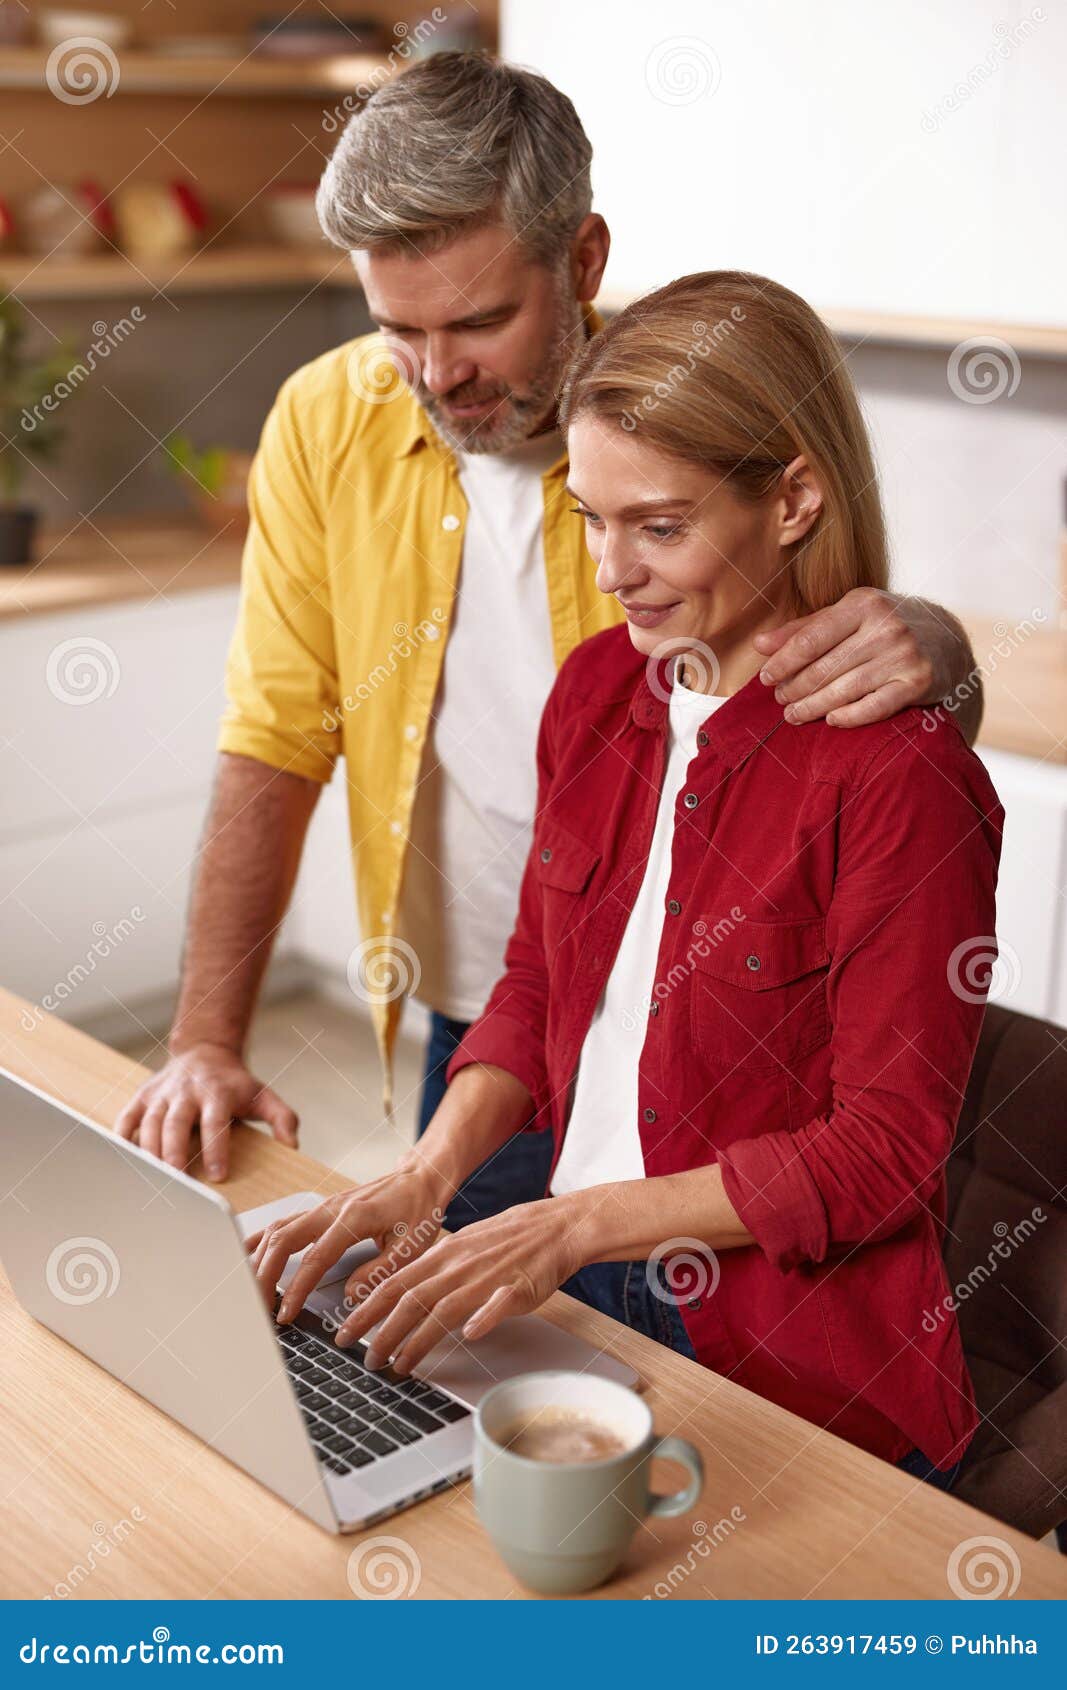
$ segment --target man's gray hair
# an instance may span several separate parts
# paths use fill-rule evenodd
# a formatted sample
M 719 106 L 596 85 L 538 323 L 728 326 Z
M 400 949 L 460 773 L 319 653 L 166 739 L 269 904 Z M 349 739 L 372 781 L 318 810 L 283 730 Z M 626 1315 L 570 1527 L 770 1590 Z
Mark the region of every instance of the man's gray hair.
M 320 182 L 316 208 L 328 239 L 346 251 L 389 248 L 433 252 L 463 232 L 500 221 L 536 259 L 552 265 L 560 258 L 592 204 L 590 175 L 591 147 L 571 101 L 544 77 L 478 52 L 445 51 L 427 58 L 377 90 L 349 122 Z

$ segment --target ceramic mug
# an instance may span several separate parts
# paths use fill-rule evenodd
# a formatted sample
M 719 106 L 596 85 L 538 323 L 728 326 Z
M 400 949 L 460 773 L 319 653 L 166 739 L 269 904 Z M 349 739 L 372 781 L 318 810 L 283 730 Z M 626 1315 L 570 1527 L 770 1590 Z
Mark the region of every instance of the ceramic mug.
M 674 1437 L 656 1438 L 650 1409 L 634 1391 L 615 1382 L 578 1372 L 554 1371 L 520 1375 L 499 1383 L 482 1398 L 475 1417 L 474 1496 L 480 1520 L 506 1565 L 523 1584 L 540 1593 L 555 1595 L 583 1592 L 602 1584 L 619 1566 L 641 1519 L 684 1514 L 696 1504 L 703 1487 L 703 1465 L 698 1451 L 685 1440 Z M 575 1411 L 601 1425 L 625 1445 L 620 1453 L 598 1460 L 570 1462 L 543 1461 L 518 1454 L 506 1447 L 506 1439 L 525 1417 L 545 1407 Z M 674 1494 L 659 1496 L 650 1491 L 650 1468 L 654 1456 L 678 1462 L 688 1470 L 688 1483 Z

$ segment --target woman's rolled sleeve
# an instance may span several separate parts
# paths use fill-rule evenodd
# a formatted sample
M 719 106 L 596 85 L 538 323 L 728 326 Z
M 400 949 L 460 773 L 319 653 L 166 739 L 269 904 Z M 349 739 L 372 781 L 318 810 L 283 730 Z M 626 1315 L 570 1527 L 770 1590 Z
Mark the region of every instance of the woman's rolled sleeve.
M 946 721 L 927 736 L 913 723 L 873 758 L 843 802 L 837 878 L 828 918 L 832 1108 L 793 1131 L 777 1131 L 736 1141 L 718 1153 L 725 1190 L 743 1221 L 774 1265 L 786 1270 L 899 1231 L 930 1203 L 949 1153 L 983 1018 L 987 977 L 994 953 L 995 887 L 1002 811 L 983 768 Z

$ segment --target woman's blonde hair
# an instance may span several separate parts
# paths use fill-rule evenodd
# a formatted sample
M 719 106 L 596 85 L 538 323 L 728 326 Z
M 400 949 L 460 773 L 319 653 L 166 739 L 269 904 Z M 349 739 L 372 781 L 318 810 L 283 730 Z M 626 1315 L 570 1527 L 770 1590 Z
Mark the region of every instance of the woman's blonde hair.
M 789 561 L 796 610 L 805 612 L 831 604 L 854 586 L 885 587 L 888 576 L 887 542 L 878 485 L 864 419 L 840 349 L 826 325 L 801 297 L 768 279 L 743 272 L 715 271 L 688 275 L 632 303 L 585 344 L 568 373 L 561 398 L 560 421 L 565 430 L 582 414 L 595 413 L 665 452 L 721 475 L 743 501 L 759 501 L 773 489 L 787 464 L 803 453 L 822 489 L 823 507 Z

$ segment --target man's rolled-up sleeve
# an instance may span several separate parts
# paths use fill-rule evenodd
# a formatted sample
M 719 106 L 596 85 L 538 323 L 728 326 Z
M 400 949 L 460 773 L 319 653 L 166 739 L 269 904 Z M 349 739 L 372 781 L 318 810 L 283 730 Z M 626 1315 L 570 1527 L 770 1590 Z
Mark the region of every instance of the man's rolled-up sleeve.
M 838 873 L 828 919 L 832 1107 L 792 1132 L 779 1130 L 736 1141 L 718 1154 L 726 1194 L 769 1261 L 785 1271 L 896 1233 L 928 1205 L 949 1154 L 982 1022 L 988 976 L 995 952 L 995 892 L 1002 813 L 988 776 L 948 722 L 942 722 L 934 734 L 903 730 L 873 758 L 841 801 Z
M 338 687 L 322 508 L 316 487 L 314 451 L 301 432 L 293 396 L 284 386 L 267 420 L 249 480 L 250 525 L 243 555 L 239 613 L 228 656 L 225 683 L 228 703 L 217 738 L 217 750 L 248 756 L 287 772 L 324 782 L 331 778 L 339 748 L 336 721 Z

